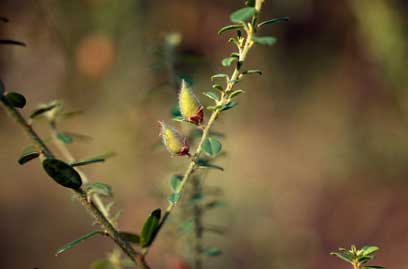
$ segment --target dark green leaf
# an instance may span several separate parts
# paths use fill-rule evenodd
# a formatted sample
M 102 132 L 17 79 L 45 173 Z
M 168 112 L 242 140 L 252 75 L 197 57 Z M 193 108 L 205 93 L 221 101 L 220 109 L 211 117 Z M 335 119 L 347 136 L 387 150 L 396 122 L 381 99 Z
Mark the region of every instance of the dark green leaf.
M 215 165 L 208 162 L 209 161 L 202 160 L 198 160 L 197 163 L 199 168 L 204 169 L 213 169 L 223 171 L 225 170 L 220 166 Z
M 242 90 L 237 90 L 235 91 L 230 94 L 230 98 L 233 98 L 237 96 L 242 93 L 244 93 L 244 91 Z
M 384 269 L 384 267 L 380 266 L 366 266 L 362 267 L 362 269 Z
M 175 204 L 179 201 L 181 197 L 181 193 L 173 193 L 169 195 L 168 200 L 171 204 Z
M 281 22 L 285 22 L 289 21 L 289 17 L 283 17 L 279 18 L 276 18 L 264 21 L 258 24 L 258 27 L 262 27 L 264 25 L 277 23 Z
M 217 140 L 217 139 L 209 137 L 211 138 L 207 138 L 202 145 L 202 150 L 208 155 L 212 157 L 214 157 L 221 151 L 222 147 L 221 143 Z
M 352 257 L 348 254 L 344 252 L 331 252 L 330 255 L 335 256 L 346 261 L 350 263 L 352 262 Z
M 41 105 L 35 110 L 34 110 L 30 116 L 30 119 L 34 119 L 40 116 L 41 116 L 55 108 L 59 107 L 63 104 L 59 103 L 61 102 L 55 101 L 48 104 Z
M 48 175 L 52 178 L 59 184 L 63 186 L 68 188 L 77 189 L 81 187 L 82 181 L 80 176 L 77 171 L 76 171 L 69 165 L 62 161 L 55 159 L 50 158 L 44 160 L 42 164 L 44 169 Z
M 242 25 L 227 25 L 229 26 L 222 27 L 218 32 L 219 35 L 223 34 L 225 32 L 230 31 L 235 29 L 239 29 L 243 27 Z
M 23 152 L 18 160 L 18 162 L 21 166 L 22 165 L 38 157 L 39 157 L 40 154 L 37 149 L 33 146 L 26 148 Z
M 378 251 L 379 249 L 378 247 L 374 246 L 365 246 L 360 250 L 363 250 L 363 253 L 361 253 L 365 256 L 367 256 L 372 254 Z
M 223 253 L 222 252 L 220 249 L 216 248 L 208 248 L 203 251 L 203 255 L 210 257 L 214 257 L 219 256 Z
M 225 67 L 227 67 L 231 66 L 232 63 L 238 59 L 235 57 L 226 57 L 228 58 L 224 58 L 222 61 L 222 65 Z
M 58 249 L 55 255 L 57 256 L 58 255 L 75 246 L 83 241 L 92 237 L 99 234 L 103 234 L 103 232 L 99 231 L 94 231 L 85 235 L 80 238 L 69 243 Z
M 238 102 L 229 102 L 228 104 L 224 105 L 224 107 L 220 110 L 222 111 L 226 111 L 236 106 L 237 104 L 238 106 Z
M 212 88 L 216 89 L 222 92 L 224 91 L 224 88 L 219 84 L 216 84 L 212 85 Z
M 213 92 L 207 92 L 203 93 L 204 95 L 215 101 L 219 101 L 219 98 L 217 94 Z
M 263 45 L 267 45 L 270 46 L 276 43 L 277 39 L 273 37 L 268 36 L 260 37 L 255 36 L 251 38 L 253 39 L 252 40 L 256 43 Z
M 111 186 L 103 183 L 97 182 L 93 182 L 95 183 L 88 183 L 85 188 L 85 192 L 86 191 L 88 195 L 95 193 L 106 196 L 111 197 L 113 196 L 113 194 Z
M 150 215 L 147 219 L 144 224 L 140 236 L 141 234 L 141 247 L 143 248 L 148 247 L 151 243 L 155 235 L 157 227 L 158 227 L 161 216 L 161 209 L 155 209 Z
M 251 7 L 247 7 L 240 9 L 232 13 L 230 16 L 231 21 L 236 22 L 244 22 L 252 18 L 256 13 L 257 12 L 255 8 Z
M 17 108 L 22 108 L 26 105 L 26 101 L 25 97 L 21 94 L 14 92 L 8 92 L 7 94 L 6 92 L 6 97 L 10 104 Z
M 243 74 L 245 75 L 250 74 L 257 74 L 262 75 L 262 71 L 258 70 L 247 70 L 242 73 Z
M 73 142 L 73 138 L 67 134 L 63 132 L 59 132 L 57 135 L 57 139 L 64 143 L 65 144 L 71 144 Z
M 27 45 L 24 43 L 19 41 L 11 40 L 0 39 L 0 46 L 1 44 L 8 45 L 16 45 L 25 47 Z
M 222 73 L 214 75 L 211 77 L 211 81 L 214 81 L 214 79 L 219 78 L 227 78 L 228 80 L 228 75 L 226 74 L 220 74 Z
M 73 167 L 81 166 L 97 163 L 105 162 L 105 158 L 95 158 L 94 156 L 94 158 L 83 160 L 71 163 L 69 164 Z
M 180 184 L 182 182 L 183 176 L 180 175 L 176 175 L 174 176 L 170 179 L 170 183 L 171 189 L 175 192 L 177 192 Z
M 136 234 L 127 232 L 120 232 L 121 236 L 127 241 L 134 244 L 140 244 L 140 236 Z

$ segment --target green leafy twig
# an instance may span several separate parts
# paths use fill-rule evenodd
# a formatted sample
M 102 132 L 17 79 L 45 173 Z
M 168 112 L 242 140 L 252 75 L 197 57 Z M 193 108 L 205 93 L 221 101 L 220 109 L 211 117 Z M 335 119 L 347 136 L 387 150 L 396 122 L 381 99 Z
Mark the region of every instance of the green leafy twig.
M 374 246 L 365 246 L 358 250 L 353 244 L 350 249 L 351 250 L 348 250 L 344 248 L 339 248 L 338 251 L 332 252 L 330 254 L 343 260 L 349 263 L 353 266 L 353 269 L 384 269 L 384 267 L 380 266 L 365 265 L 366 263 L 374 258 L 374 253 L 378 251 L 379 249 L 378 247 Z
M 227 67 L 236 61 L 236 65 L 231 76 L 224 74 L 218 74 L 212 77 L 212 79 L 221 78 L 226 78 L 226 86 L 225 88 L 218 84 L 214 84 L 213 88 L 219 90 L 220 96 L 213 93 L 205 94 L 216 102 L 215 106 L 208 107 L 212 112 L 206 125 L 200 127 L 202 130 L 202 134 L 193 154 L 191 156 L 191 160 L 181 180 L 176 189 L 171 196 L 171 200 L 155 230 L 153 237 L 150 244 L 144 248 L 143 254 L 146 256 L 154 240 L 166 223 L 176 206 L 178 200 L 179 200 L 187 182 L 197 169 L 202 168 L 202 160 L 200 160 L 200 156 L 204 150 L 210 144 L 208 148 L 212 150 L 217 148 L 216 144 L 211 143 L 209 136 L 211 130 L 218 117 L 222 112 L 232 108 L 238 104 L 231 100 L 242 92 L 243 90 L 233 91 L 237 83 L 246 75 L 252 73 L 260 73 L 256 72 L 241 71 L 242 67 L 251 48 L 256 43 L 271 45 L 271 40 L 276 40 L 271 37 L 255 37 L 258 26 L 256 22 L 264 0 L 258 0 L 256 1 L 248 1 L 247 7 L 241 9 L 231 14 L 230 18 L 236 25 L 224 27 L 220 32 L 222 33 L 240 28 L 246 32 L 246 37 L 242 36 L 241 30 L 237 31 L 238 38 L 230 38 L 230 41 L 236 45 L 238 52 L 234 53 L 230 57 L 223 60 L 222 64 Z M 179 142 L 175 141 L 174 145 L 168 145 L 169 143 L 165 141 L 165 145 L 172 154 L 183 155 L 190 155 L 188 151 L 189 147 L 178 133 L 162 124 L 163 129 L 170 132 L 164 135 L 164 140 L 174 137 L 179 139 Z M 183 121 L 188 121 L 200 125 L 202 119 L 198 114 L 193 117 L 181 119 Z M 193 106 L 198 107 L 194 103 L 193 97 L 187 95 L 186 99 L 191 103 L 185 107 L 188 109 Z M 183 83 L 179 98 L 183 100 L 181 95 L 185 86 Z M 181 111 L 184 108 L 180 107 Z M 206 152 L 212 153 L 207 150 Z
M 87 198 L 87 194 L 81 187 L 72 190 L 77 198 L 88 212 L 102 228 L 105 234 L 112 238 L 115 243 L 121 248 L 132 261 L 142 268 L 148 268 L 144 261 L 143 257 L 137 252 L 133 248 L 128 241 L 126 241 L 120 233 L 105 216 L 95 204 Z M 53 153 L 51 151 L 32 127 L 25 119 L 17 109 L 10 101 L 5 93 L 4 85 L 1 81 L 0 86 L 0 101 L 9 114 L 25 132 L 31 140 L 37 149 L 46 160 L 56 160 Z

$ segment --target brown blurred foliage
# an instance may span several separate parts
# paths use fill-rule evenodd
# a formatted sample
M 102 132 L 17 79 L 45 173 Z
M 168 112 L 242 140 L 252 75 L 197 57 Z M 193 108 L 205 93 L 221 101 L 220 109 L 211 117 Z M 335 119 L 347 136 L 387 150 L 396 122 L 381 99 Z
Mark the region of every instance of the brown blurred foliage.
M 224 237 L 213 235 L 206 236 L 206 243 L 223 248 L 224 256 L 206 261 L 207 268 L 344 268 L 343 264 L 327 254 L 340 246 L 371 244 L 381 247 L 376 263 L 389 268 L 406 268 L 408 259 L 404 252 L 408 243 L 407 193 L 408 129 L 407 25 L 408 5 L 404 0 L 357 0 L 339 1 L 309 0 L 266 0 L 263 18 L 290 16 L 292 21 L 263 29 L 263 33 L 277 36 L 279 41 L 275 47 L 258 47 L 251 52 L 247 66 L 263 70 L 263 77 L 249 77 L 241 86 L 247 93 L 241 96 L 239 106 L 225 114 L 216 127 L 227 134 L 223 142 L 228 156 L 219 162 L 227 170 L 223 173 L 211 172 L 206 181 L 210 185 L 223 187 L 228 207 L 209 214 L 206 222 L 226 226 L 228 231 Z M 167 182 L 172 172 L 184 170 L 185 160 L 169 158 L 166 153 L 155 148 L 158 138 L 157 120 L 169 118 L 169 110 L 177 102 L 173 85 L 163 84 L 175 75 L 188 75 L 193 78 L 196 92 L 210 89 L 209 76 L 222 70 L 218 61 L 233 49 L 216 31 L 228 22 L 228 14 L 241 6 L 243 1 L 149 0 L 2 0 L 0 4 L 0 15 L 10 18 L 11 22 L 0 26 L 0 36 L 27 42 L 28 48 L 1 47 L 0 60 L 1 78 L 9 88 L 23 93 L 30 100 L 25 112 L 32 110 L 38 103 L 58 98 L 64 100 L 67 109 L 85 109 L 85 115 L 65 122 L 65 129 L 91 135 L 95 139 L 90 143 L 70 146 L 78 158 L 111 149 L 119 155 L 105 164 L 85 168 L 91 178 L 113 185 L 118 207 L 124 210 L 120 223 L 123 230 L 138 231 L 151 208 L 166 207 Z M 90 262 L 111 249 L 111 243 L 103 238 L 91 240 L 57 258 L 53 256 L 55 249 L 92 229 L 91 222 L 78 204 L 72 203 L 66 191 L 49 180 L 36 162 L 20 167 L 15 160 L 29 141 L 3 111 L 0 115 L 0 166 L 2 182 L 0 205 L 2 239 L 0 268 L 88 268 Z M 154 268 L 177 268 L 182 262 L 176 238 L 169 233 L 162 235 L 150 258 Z M 155 52 L 169 32 L 179 32 L 182 36 L 181 46 L 171 52 L 180 57 L 173 59 L 174 65 L 166 65 L 167 58 Z M 37 129 L 47 137 L 47 127 L 39 123 Z

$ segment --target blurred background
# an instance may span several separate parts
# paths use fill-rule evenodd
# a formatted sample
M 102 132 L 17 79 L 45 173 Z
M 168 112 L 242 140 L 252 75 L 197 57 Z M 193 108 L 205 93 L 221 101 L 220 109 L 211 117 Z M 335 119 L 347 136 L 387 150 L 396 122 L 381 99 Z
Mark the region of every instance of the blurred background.
M 408 77 L 406 72 L 408 52 L 408 2 L 403 0 L 357 0 L 337 1 L 311 0 L 267 0 L 261 16 L 265 19 L 289 15 L 291 22 L 263 28 L 262 34 L 276 36 L 279 41 L 274 47 L 257 46 L 250 53 L 246 67 L 263 70 L 264 75 L 249 77 L 239 85 L 247 94 L 239 96 L 239 106 L 225 113 L 215 127 L 226 135 L 222 140 L 227 155 L 216 162 L 225 168 L 225 172 L 211 171 L 206 179 L 206 184 L 223 188 L 226 207 L 209 212 L 206 223 L 226 228 L 224 236 L 205 234 L 205 245 L 221 247 L 223 256 L 205 260 L 205 268 L 301 268 L 305 269 L 346 268 L 345 263 L 327 254 L 338 247 L 378 245 L 381 249 L 374 263 L 390 268 L 406 268 L 408 257 L 404 254 L 408 244 L 407 190 L 408 130 Z M 167 207 L 168 181 L 174 172 L 183 172 L 188 162 L 183 158 L 169 158 L 169 154 L 158 147 L 158 120 L 170 121 L 170 111 L 177 102 L 176 85 L 180 76 L 194 82 L 194 90 L 198 93 L 210 90 L 210 75 L 221 72 L 231 73 L 219 64 L 234 48 L 216 31 L 228 23 L 229 13 L 243 6 L 244 1 L 230 0 L 205 1 L 191 0 L 0 0 L 0 15 L 11 19 L 9 24 L 0 24 L 0 37 L 25 41 L 28 48 L 0 46 L 1 77 L 8 89 L 22 92 L 29 102 L 23 113 L 27 115 L 40 103 L 62 98 L 67 110 L 84 110 L 84 115 L 65 121 L 62 129 L 93 136 L 92 142 L 69 145 L 77 158 L 112 150 L 118 155 L 104 164 L 83 168 L 91 179 L 112 185 L 116 198 L 116 207 L 123 210 L 120 229 L 137 232 L 151 209 Z M 58 247 L 92 230 L 91 221 L 80 205 L 70 200 L 70 194 L 47 177 L 36 160 L 20 168 L 16 160 L 29 141 L 3 110 L 0 114 L 0 165 L 2 184 L 0 192 L 1 268 L 42 269 L 89 268 L 90 263 L 112 249 L 112 243 L 104 238 L 94 238 L 56 258 L 54 254 Z M 170 228 L 161 235 L 148 258 L 153 268 L 189 268 L 181 264 L 190 257 L 179 243 L 183 239 L 171 233 Z M 45 137 L 49 136 L 47 126 L 39 122 L 35 127 Z

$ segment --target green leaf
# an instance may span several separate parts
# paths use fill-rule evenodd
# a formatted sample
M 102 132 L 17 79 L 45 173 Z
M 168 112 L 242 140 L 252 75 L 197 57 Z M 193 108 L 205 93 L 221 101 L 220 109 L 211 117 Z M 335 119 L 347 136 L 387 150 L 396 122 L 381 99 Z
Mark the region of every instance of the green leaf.
M 384 269 L 384 267 L 380 266 L 366 266 L 362 267 L 362 269 Z
M 63 104 L 59 103 L 61 102 L 55 101 L 48 104 L 41 105 L 35 110 L 34 110 L 30 116 L 31 121 L 32 120 L 40 116 L 42 116 L 46 113 L 54 109 L 55 108 L 59 107 Z
M 217 140 L 217 139 L 209 137 L 211 138 L 207 138 L 202 145 L 202 150 L 208 155 L 212 157 L 214 157 L 221 151 L 222 147 L 221 143 Z
M 80 238 L 69 243 L 58 249 L 55 255 L 57 256 L 60 254 L 73 247 L 85 240 L 90 238 L 96 235 L 103 234 L 103 232 L 99 231 L 94 231 L 85 235 Z
M 22 153 L 19 159 L 18 158 L 18 162 L 21 166 L 22 165 L 40 156 L 40 154 L 37 149 L 33 146 L 29 146 L 31 147 L 26 148 Z
M 108 152 L 98 155 L 86 158 L 87 159 L 80 160 L 69 164 L 73 167 L 80 166 L 82 166 L 97 163 L 104 162 L 109 158 L 113 157 L 116 155 L 115 152 L 109 151 Z
M 282 17 L 280 18 L 276 18 L 268 20 L 262 22 L 257 25 L 259 27 L 261 27 L 268 24 L 272 24 L 276 23 L 285 22 L 289 21 L 289 17 Z
M 233 98 L 241 94 L 241 93 L 245 93 L 244 92 L 243 90 L 237 90 L 235 91 L 230 94 L 230 98 Z
M 220 74 L 222 73 L 214 75 L 211 77 L 211 81 L 214 81 L 214 79 L 219 78 L 224 78 L 228 79 L 228 75 L 226 74 Z
M 25 97 L 21 94 L 14 92 L 7 92 L 5 96 L 11 105 L 17 108 L 22 108 L 26 105 L 26 101 Z
M 352 263 L 352 257 L 348 254 L 344 252 L 331 252 L 330 255 L 335 256 L 346 261 L 350 263 Z
M 218 32 L 219 35 L 221 35 L 225 32 L 233 30 L 242 28 L 244 26 L 240 25 L 227 25 L 229 26 L 225 26 L 221 28 Z
M 198 168 L 205 169 L 213 169 L 217 170 L 224 171 L 224 170 L 225 169 L 220 166 L 212 164 L 207 161 L 203 160 L 202 161 L 201 159 L 197 161 Z
M 273 37 L 267 36 L 259 37 L 256 36 L 252 37 L 252 39 L 254 42 L 262 45 L 266 45 L 270 46 L 276 43 L 277 39 Z
M 92 261 L 91 268 L 94 269 L 110 269 L 114 268 L 114 266 L 109 260 L 105 259 L 100 259 L 93 262 Z
M 237 104 L 238 106 L 238 102 L 234 102 L 234 101 L 232 102 L 227 103 L 229 104 L 224 105 L 222 109 L 220 110 L 222 111 L 226 111 L 236 106 Z
M 364 251 L 362 253 L 362 255 L 367 256 L 372 254 L 378 251 L 379 249 L 379 247 L 375 246 L 365 246 L 360 250 Z
M 0 39 L 0 46 L 1 44 L 8 45 L 16 45 L 25 47 L 27 45 L 24 43 L 19 41 L 11 40 L 4 39 Z
M 216 248 L 208 248 L 203 251 L 203 255 L 210 257 L 214 257 L 219 256 L 223 253 L 222 252 L 220 249 Z
M 103 183 L 97 182 L 93 182 L 95 183 L 88 183 L 85 188 L 85 192 L 86 191 L 88 195 L 95 193 L 106 196 L 111 197 L 113 196 L 112 187 L 109 185 Z
M 44 169 L 48 175 L 52 178 L 59 184 L 65 187 L 74 189 L 78 189 L 82 186 L 82 181 L 80 176 L 77 171 L 76 171 L 69 165 L 62 161 L 53 158 L 49 158 L 44 160 L 42 164 Z
M 222 65 L 225 67 L 227 67 L 231 66 L 233 62 L 237 60 L 237 58 L 235 57 L 226 57 L 228 58 L 224 58 L 222 61 Z
M 222 92 L 224 91 L 224 88 L 219 84 L 215 84 L 211 86 L 213 87 L 211 88 L 216 89 Z
M 176 175 L 174 176 L 170 179 L 170 183 L 171 189 L 175 192 L 177 192 L 180 184 L 182 182 L 183 176 L 180 175 Z
M 73 167 L 82 166 L 96 163 L 105 162 L 105 159 L 103 158 L 90 158 L 92 159 L 88 159 L 75 162 L 69 164 Z
M 213 92 L 206 92 L 202 94 L 204 94 L 204 95 L 211 99 L 215 101 L 219 101 L 219 98 L 217 94 Z
M 182 115 L 178 106 L 176 106 L 172 108 L 170 112 L 171 116 L 174 117 L 181 117 Z
M 140 236 L 136 234 L 127 232 L 120 232 L 121 236 L 127 241 L 134 244 L 140 244 Z
M 63 132 L 59 132 L 57 135 L 57 139 L 64 143 L 65 144 L 71 144 L 73 142 L 73 138 L 67 134 Z
M 262 75 L 262 71 L 258 70 L 247 70 L 242 73 L 242 74 L 246 75 L 249 74 L 247 75 L 253 74 L 257 74 Z
M 255 8 L 253 7 L 247 7 L 240 9 L 232 13 L 230 16 L 231 21 L 236 22 L 244 22 L 252 18 L 256 13 L 257 12 Z
M 181 193 L 173 193 L 168 196 L 168 200 L 171 204 L 175 204 L 179 201 L 181 197 Z
M 147 219 L 144 224 L 140 236 L 141 234 L 141 247 L 143 248 L 148 247 L 151 243 L 155 235 L 157 227 L 158 227 L 161 216 L 161 209 L 155 209 L 150 215 Z

